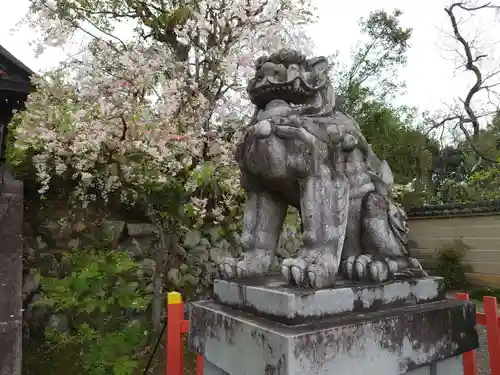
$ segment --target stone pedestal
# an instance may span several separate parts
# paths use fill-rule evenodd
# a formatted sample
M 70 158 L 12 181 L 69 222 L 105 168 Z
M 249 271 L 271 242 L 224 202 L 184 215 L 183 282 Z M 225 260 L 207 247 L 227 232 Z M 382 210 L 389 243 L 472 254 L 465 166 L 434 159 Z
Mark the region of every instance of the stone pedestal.
M 475 325 L 475 305 L 469 302 L 446 300 L 443 280 L 435 277 L 383 283 L 378 285 L 347 282 L 339 283 L 335 288 L 315 291 L 287 286 L 278 276 L 258 280 L 234 281 L 217 281 L 214 287 L 215 300 L 191 303 L 189 344 L 191 350 L 201 353 L 206 358 L 205 375 L 307 375 L 311 374 L 338 375 L 397 375 L 401 374 L 422 375 L 457 375 L 463 372 L 461 354 L 478 347 Z

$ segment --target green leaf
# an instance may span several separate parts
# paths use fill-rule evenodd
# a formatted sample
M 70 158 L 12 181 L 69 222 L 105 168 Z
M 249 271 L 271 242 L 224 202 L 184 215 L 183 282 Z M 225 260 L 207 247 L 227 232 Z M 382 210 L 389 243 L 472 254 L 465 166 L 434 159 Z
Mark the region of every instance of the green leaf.
M 128 375 L 132 374 L 137 364 L 138 363 L 134 361 L 129 358 L 125 357 L 123 357 L 118 359 L 118 361 L 113 364 L 113 375 Z

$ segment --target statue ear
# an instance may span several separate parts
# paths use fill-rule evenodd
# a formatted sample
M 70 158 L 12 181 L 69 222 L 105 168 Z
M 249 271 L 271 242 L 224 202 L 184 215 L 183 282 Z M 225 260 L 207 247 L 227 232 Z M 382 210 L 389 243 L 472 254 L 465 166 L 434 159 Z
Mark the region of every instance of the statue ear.
M 307 63 L 309 67 L 317 72 L 317 73 L 322 74 L 326 74 L 327 71 L 329 67 L 328 60 L 323 56 L 319 56 L 321 57 L 314 57 L 307 60 Z

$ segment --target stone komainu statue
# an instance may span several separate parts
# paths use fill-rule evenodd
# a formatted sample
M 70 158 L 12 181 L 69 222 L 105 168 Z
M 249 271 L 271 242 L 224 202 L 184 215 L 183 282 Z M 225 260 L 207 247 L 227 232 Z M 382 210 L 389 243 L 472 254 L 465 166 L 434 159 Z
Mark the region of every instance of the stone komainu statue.
M 392 173 L 386 162 L 378 160 L 354 119 L 338 108 L 335 94 L 327 76 L 328 62 L 324 57 L 307 59 L 297 51 L 283 50 L 257 60 L 255 77 L 250 81 L 247 89 L 252 102 L 256 105 L 255 115 L 237 152 L 243 186 L 247 193 L 243 232 L 241 238 L 244 251 L 241 258 L 221 258 L 219 266 L 223 278 L 266 275 L 272 263 L 288 206 L 298 207 L 301 216 L 303 235 L 303 245 L 296 257 L 285 259 L 281 266 L 282 275 L 293 284 L 318 288 L 332 286 L 338 276 L 345 279 L 383 281 L 403 275 L 414 277 L 426 276 L 420 263 L 409 255 L 407 248 L 407 218 L 405 212 L 391 197 Z

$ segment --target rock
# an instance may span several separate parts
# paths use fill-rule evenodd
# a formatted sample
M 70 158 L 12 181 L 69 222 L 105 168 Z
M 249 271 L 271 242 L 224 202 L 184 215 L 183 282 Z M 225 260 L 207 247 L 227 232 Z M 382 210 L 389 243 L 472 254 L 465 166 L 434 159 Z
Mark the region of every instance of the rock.
M 198 265 L 195 269 L 194 275 L 198 278 L 200 278 L 203 273 L 204 273 L 205 269 L 206 268 L 202 265 Z
M 28 273 L 23 279 L 23 286 L 22 291 L 23 301 L 25 301 L 38 289 L 39 285 L 39 278 L 36 272 L 36 271 L 37 270 L 31 269 Z
M 139 237 L 155 237 L 155 239 L 158 234 L 158 230 L 157 227 L 152 224 L 148 223 L 127 223 L 127 228 L 129 236 L 138 238 Z
M 206 277 L 210 280 L 212 275 L 216 275 L 218 272 L 218 268 L 215 262 L 208 262 L 204 264 L 206 272 Z
M 144 313 L 143 311 L 139 309 L 128 308 L 124 310 L 125 314 L 126 317 L 130 320 L 137 320 L 141 319 L 144 315 Z
M 52 253 L 42 253 L 41 255 L 40 253 L 40 258 L 38 266 L 42 275 L 42 276 L 46 276 L 57 277 L 59 265 L 55 257 Z
M 39 227 L 39 231 L 47 238 L 57 240 L 61 239 L 62 235 L 62 230 L 61 226 L 57 221 L 51 220 L 45 220 Z
M 24 237 L 34 238 L 34 234 L 32 226 L 26 220 L 23 224 L 23 233 Z
M 180 275 L 179 270 L 175 268 L 172 268 L 168 271 L 167 276 L 169 281 L 176 286 L 178 286 L 180 283 Z
M 104 221 L 102 228 L 102 234 L 105 240 L 110 242 L 111 246 L 117 246 L 119 242 L 122 238 L 125 232 L 126 227 L 126 223 L 123 221 Z
M 145 277 L 144 272 L 142 268 L 137 268 L 133 274 L 135 278 L 140 280 L 145 279 L 147 279 L 147 277 Z
M 40 327 L 44 325 L 50 313 L 50 310 L 48 306 L 40 305 L 37 306 L 33 305 L 35 302 L 39 301 L 41 297 L 41 293 L 35 293 L 32 298 L 31 303 L 24 315 L 24 319 L 27 320 L 36 327 Z
M 189 259 L 196 262 L 203 263 L 209 261 L 209 251 L 207 247 L 200 245 L 198 245 L 194 247 L 189 249 L 188 254 L 188 259 Z
M 185 249 L 177 243 L 174 243 L 171 248 L 171 252 L 173 255 L 185 258 L 187 254 Z
M 70 240 L 68 244 L 68 249 L 75 250 L 73 249 L 78 249 L 80 246 L 80 240 L 78 238 L 74 238 Z
M 221 256 L 223 256 L 223 254 L 221 254 L 221 250 L 219 248 L 215 247 L 216 248 L 211 248 L 209 251 L 209 259 L 213 261 L 218 261 Z
M 140 245 L 139 241 L 134 238 L 127 238 L 126 240 L 119 245 L 118 250 L 121 251 L 125 252 L 129 254 L 131 258 L 135 259 L 145 257 L 144 249 Z
M 71 274 L 73 268 L 72 265 L 71 261 L 66 257 L 63 257 L 60 262 L 58 268 L 58 275 L 61 279 L 62 278 L 66 277 Z
M 77 221 L 73 226 L 73 231 L 77 233 L 80 233 L 84 231 L 87 227 L 83 221 Z
M 59 333 L 66 333 L 69 329 L 69 322 L 68 318 L 64 315 L 60 314 L 52 314 L 49 319 L 48 326 L 50 327 Z
M 29 325 L 24 322 L 23 321 L 22 329 L 22 333 L 23 341 L 27 342 L 30 340 L 31 336 Z
M 23 250 L 23 254 L 25 262 L 29 262 L 30 263 L 35 261 L 36 253 L 36 251 L 25 242 L 24 243 Z
M 198 278 L 192 275 L 188 274 L 182 276 L 182 282 L 183 284 L 196 285 L 198 284 Z
M 191 247 L 195 246 L 199 244 L 201 240 L 201 232 L 196 230 L 191 230 L 185 234 L 184 241 L 183 243 L 185 247 Z
M 39 252 L 43 252 L 47 250 L 48 248 L 48 247 L 47 243 L 43 240 L 41 236 L 37 236 L 35 240 L 36 242 L 36 247 L 38 251 Z
M 151 259 L 147 258 L 141 262 L 141 267 L 144 273 L 144 276 L 149 277 L 153 277 L 155 273 L 156 265 L 155 261 Z

